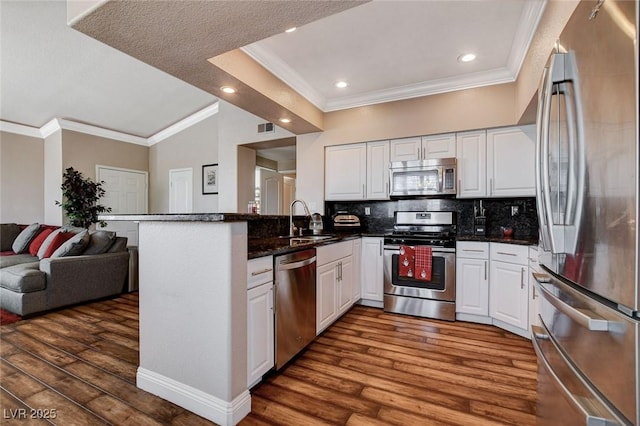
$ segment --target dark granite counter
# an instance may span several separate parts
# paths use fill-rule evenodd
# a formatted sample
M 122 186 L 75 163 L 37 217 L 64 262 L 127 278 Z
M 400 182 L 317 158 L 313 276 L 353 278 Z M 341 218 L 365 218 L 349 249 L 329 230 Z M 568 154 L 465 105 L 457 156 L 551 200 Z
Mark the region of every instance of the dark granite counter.
M 481 236 L 471 235 L 458 235 L 456 239 L 458 241 L 466 241 L 489 242 L 493 242 L 510 244 L 523 245 L 538 245 L 538 238 L 516 238 L 494 237 Z
M 292 243 L 291 239 L 287 237 L 272 237 L 268 238 L 258 237 L 248 237 L 248 258 L 250 259 L 272 255 L 280 255 L 304 249 L 326 245 L 353 239 L 360 238 L 362 234 L 351 234 L 331 234 L 332 238 L 323 240 L 303 243 Z
M 184 214 L 168 213 L 166 214 L 115 214 L 99 215 L 98 219 L 105 221 L 133 221 L 137 222 L 144 221 L 166 221 L 189 222 L 193 221 L 206 222 L 228 222 L 251 221 L 262 219 L 268 219 L 272 217 L 268 216 L 262 216 L 255 214 L 231 213 L 194 213 Z

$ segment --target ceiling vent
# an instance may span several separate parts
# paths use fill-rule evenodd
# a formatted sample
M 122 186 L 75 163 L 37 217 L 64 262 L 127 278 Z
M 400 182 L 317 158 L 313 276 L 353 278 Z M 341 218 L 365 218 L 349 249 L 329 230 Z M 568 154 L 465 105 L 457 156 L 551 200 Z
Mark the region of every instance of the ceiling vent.
M 274 124 L 270 122 L 265 122 L 267 123 L 258 124 L 258 133 L 270 133 L 275 132 L 275 128 Z

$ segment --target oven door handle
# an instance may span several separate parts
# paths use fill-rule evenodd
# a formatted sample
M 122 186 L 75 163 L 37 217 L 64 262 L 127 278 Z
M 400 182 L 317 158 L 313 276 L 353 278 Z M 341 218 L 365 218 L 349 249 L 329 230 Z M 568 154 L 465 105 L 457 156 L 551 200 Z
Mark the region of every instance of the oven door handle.
M 455 253 L 457 249 L 453 248 L 439 247 L 431 246 L 432 250 L 432 253 Z M 385 245 L 384 248 L 385 251 L 399 251 L 400 247 L 400 245 Z

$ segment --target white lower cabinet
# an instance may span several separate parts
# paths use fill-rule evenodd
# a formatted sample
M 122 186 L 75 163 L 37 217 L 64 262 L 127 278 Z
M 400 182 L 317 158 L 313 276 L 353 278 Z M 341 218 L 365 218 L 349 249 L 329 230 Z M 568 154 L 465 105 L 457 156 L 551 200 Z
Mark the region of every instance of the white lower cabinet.
M 528 306 L 529 301 L 528 290 L 528 247 L 508 244 L 490 243 L 490 251 L 489 298 L 490 316 L 494 319 L 506 324 L 508 330 L 510 325 L 520 330 L 510 330 L 526 336 L 529 327 Z
M 261 380 L 262 376 L 274 366 L 274 319 L 273 268 L 273 259 L 271 255 L 266 257 L 250 260 L 248 264 L 248 274 L 247 281 L 248 285 L 247 298 L 247 386 L 250 388 Z
M 536 307 L 539 303 L 539 295 L 532 293 L 532 279 L 530 267 L 532 258 L 537 257 L 531 250 L 536 250 L 527 246 L 490 242 L 463 242 L 457 242 L 456 255 L 456 319 L 466 321 L 491 324 L 524 337 L 530 338 L 529 327 L 537 316 Z
M 483 242 L 460 242 L 457 247 L 456 268 L 456 313 L 467 314 L 488 317 L 489 311 L 489 243 Z
M 354 272 L 352 289 L 353 291 L 352 296 L 352 300 L 354 303 L 358 302 L 361 298 L 362 291 L 361 290 L 361 239 L 356 239 L 353 243 L 353 274 Z
M 383 288 L 383 238 L 377 237 L 362 237 L 361 278 L 361 304 L 378 307 L 382 307 L 384 295 Z
M 351 307 L 353 303 L 353 288 L 354 282 L 353 241 L 349 240 L 325 246 L 321 246 L 316 249 L 317 259 L 316 286 L 316 334 L 320 333 Z

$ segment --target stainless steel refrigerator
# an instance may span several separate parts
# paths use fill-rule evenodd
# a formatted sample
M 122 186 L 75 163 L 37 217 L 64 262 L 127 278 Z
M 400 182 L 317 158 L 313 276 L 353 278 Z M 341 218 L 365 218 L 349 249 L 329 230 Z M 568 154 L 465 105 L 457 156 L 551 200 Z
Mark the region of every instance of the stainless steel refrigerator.
M 541 294 L 541 327 L 533 327 L 532 338 L 538 357 L 538 425 L 640 425 L 638 361 L 640 355 L 639 330 L 638 189 L 639 156 L 638 151 L 638 1 L 590 0 L 579 4 L 562 33 L 542 77 L 538 94 L 537 199 L 544 273 L 535 277 Z

